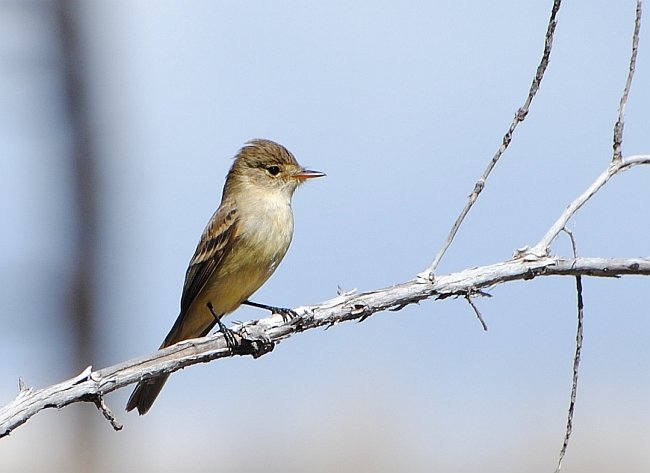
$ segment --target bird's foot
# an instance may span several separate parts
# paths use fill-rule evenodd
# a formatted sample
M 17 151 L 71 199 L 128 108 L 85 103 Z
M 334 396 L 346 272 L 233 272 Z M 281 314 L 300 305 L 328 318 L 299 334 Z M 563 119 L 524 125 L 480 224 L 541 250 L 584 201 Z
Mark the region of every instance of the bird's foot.
M 226 343 L 228 349 L 234 354 L 239 346 L 239 343 L 234 332 L 226 327 L 219 319 L 217 322 L 219 326 L 219 330 L 222 334 Z
M 282 318 L 285 324 L 293 319 L 301 317 L 293 310 L 288 308 L 277 307 L 258 303 L 250 301 L 244 301 L 243 304 L 271 311 L 273 315 L 274 314 L 279 314 Z
M 221 321 L 221 317 L 215 311 L 213 306 L 211 302 L 207 302 L 207 306 L 214 318 L 219 327 L 219 330 L 222 334 L 226 343 L 227 348 L 229 349 L 232 354 L 234 354 L 236 349 L 239 345 L 236 337 L 234 332 L 226 327 Z

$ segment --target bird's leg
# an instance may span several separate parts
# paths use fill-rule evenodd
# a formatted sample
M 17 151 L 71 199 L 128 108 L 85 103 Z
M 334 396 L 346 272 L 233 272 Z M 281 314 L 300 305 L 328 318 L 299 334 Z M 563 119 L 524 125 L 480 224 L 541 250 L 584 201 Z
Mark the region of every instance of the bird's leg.
M 298 318 L 299 316 L 296 312 L 291 309 L 272 306 L 254 302 L 246 300 L 242 304 L 271 311 L 273 315 L 274 314 L 279 314 L 282 318 L 285 323 L 294 318 Z
M 207 302 L 207 306 L 214 318 L 219 327 L 219 331 L 223 334 L 227 347 L 234 354 L 234 349 L 237 345 L 237 341 L 234 334 L 232 330 L 228 329 L 221 321 L 221 317 L 217 315 L 211 302 Z

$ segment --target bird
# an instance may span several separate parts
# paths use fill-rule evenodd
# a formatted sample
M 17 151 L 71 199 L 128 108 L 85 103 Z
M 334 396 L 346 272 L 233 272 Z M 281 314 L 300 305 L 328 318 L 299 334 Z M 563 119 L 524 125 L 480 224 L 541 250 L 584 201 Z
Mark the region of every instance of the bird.
M 179 315 L 160 347 L 165 348 L 183 340 L 205 336 L 218 324 L 228 343 L 227 330 L 221 321 L 222 316 L 235 311 L 242 303 L 283 313 L 289 310 L 252 302 L 248 300 L 271 276 L 286 254 L 293 236 L 293 213 L 291 205 L 293 194 L 300 184 L 310 179 L 322 177 L 325 173 L 304 168 L 297 161 L 292 153 L 282 145 L 267 139 L 255 139 L 246 143 L 237 154 L 227 175 L 220 204 L 206 225 L 186 272 L 181 298 Z M 149 411 L 170 375 L 162 374 L 139 382 L 127 402 L 126 411 L 136 409 L 141 416 Z

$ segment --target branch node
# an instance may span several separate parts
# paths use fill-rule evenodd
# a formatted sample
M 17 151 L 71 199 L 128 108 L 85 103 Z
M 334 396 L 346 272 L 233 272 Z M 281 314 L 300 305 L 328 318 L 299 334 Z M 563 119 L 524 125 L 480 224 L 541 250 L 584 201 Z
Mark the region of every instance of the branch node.
M 435 282 L 435 275 L 433 271 L 426 270 L 422 272 L 417 274 L 416 278 L 416 282 L 426 284 L 431 284 Z
M 275 344 L 267 334 L 265 333 L 263 328 L 257 325 L 250 325 L 248 326 L 243 326 L 238 334 L 239 338 L 237 345 L 233 350 L 233 354 L 242 356 L 249 355 L 256 359 L 270 352 L 275 348 Z
M 19 377 L 19 389 L 20 393 L 25 393 L 31 390 L 32 389 L 28 387 L 26 383 L 22 377 Z
M 522 107 L 517 110 L 517 112 L 515 118 L 518 122 L 524 121 L 529 111 L 530 110 L 523 108 L 525 107 Z
M 90 379 L 91 379 L 92 371 L 92 366 L 89 366 L 85 369 L 78 375 L 74 378 L 72 383 L 73 385 L 77 385 L 82 383 Z
M 537 261 L 541 259 L 549 256 L 548 246 L 543 248 L 539 245 L 532 247 L 527 245 L 523 247 L 516 249 L 513 254 L 513 260 L 521 259 L 528 262 Z
M 236 355 L 249 355 L 256 359 L 272 351 L 276 347 L 274 342 L 267 338 L 265 341 L 263 338 L 255 339 L 242 338 L 237 346 L 233 351 Z

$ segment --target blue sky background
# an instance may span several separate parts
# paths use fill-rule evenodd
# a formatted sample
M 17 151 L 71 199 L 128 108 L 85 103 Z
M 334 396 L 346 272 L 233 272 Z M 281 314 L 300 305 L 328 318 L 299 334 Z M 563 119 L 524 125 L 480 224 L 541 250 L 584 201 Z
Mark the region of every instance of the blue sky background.
M 308 305 L 334 297 L 337 288 L 369 290 L 408 280 L 428 266 L 527 93 L 540 57 L 551 1 L 444 2 L 152 1 L 83 2 L 77 10 L 82 26 L 90 123 L 96 137 L 99 177 L 96 308 L 102 320 L 96 360 L 73 360 L 62 312 L 67 304 L 65 288 L 76 260 L 70 243 L 73 218 L 68 162 L 70 140 L 64 114 L 60 56 L 52 10 L 47 2 L 6 2 L 0 8 L 0 195 L 0 321 L 0 405 L 16 396 L 19 376 L 37 388 L 77 375 L 72 366 L 102 367 L 155 350 L 175 319 L 185 270 L 204 225 L 219 202 L 224 177 L 238 148 L 250 138 L 271 138 L 287 146 L 301 163 L 329 175 L 300 188 L 294 199 L 296 226 L 293 245 L 280 268 L 253 300 L 284 306 Z M 125 429 L 116 434 L 90 404 L 41 413 L 0 443 L 1 471 L 226 471 L 521 472 L 553 472 L 564 435 L 576 325 L 574 279 L 540 278 L 495 287 L 491 298 L 476 300 L 490 329 L 485 334 L 465 301 L 427 301 L 356 324 L 305 333 L 278 346 L 272 355 L 256 360 L 234 359 L 193 367 L 173 376 L 152 411 L 143 418 L 122 411 L 130 389 L 106 397 Z M 505 260 L 519 247 L 535 244 L 567 205 L 605 169 L 611 158 L 612 130 L 629 60 L 635 1 L 576 1 L 562 5 L 550 66 L 532 109 L 440 266 L 440 274 Z M 647 277 L 615 280 L 585 279 L 585 342 L 573 436 L 563 471 L 649 471 L 650 321 Z M 648 168 L 637 168 L 614 179 L 571 222 L 581 256 L 649 256 Z M 646 18 L 626 120 L 623 155 L 650 153 L 650 62 Z M 256 319 L 267 314 L 245 307 L 228 320 Z M 569 256 L 568 240 L 561 236 L 552 251 Z M 82 436 L 96 439 L 80 452 Z

